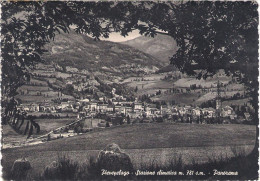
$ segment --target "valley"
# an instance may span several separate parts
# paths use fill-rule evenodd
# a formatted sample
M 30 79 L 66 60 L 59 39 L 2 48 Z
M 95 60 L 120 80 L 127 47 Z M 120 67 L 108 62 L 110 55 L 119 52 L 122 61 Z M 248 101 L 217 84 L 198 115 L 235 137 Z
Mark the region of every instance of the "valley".
M 258 67 L 258 4 L 250 1 L 223 2 L 169 1 L 106 1 L 34 1 L 30 2 L 5 1 L 1 3 L 2 16 L 1 27 L 1 71 L 1 123 L 2 129 L 1 150 L 2 180 L 168 180 L 257 180 L 259 167 L 258 160 L 259 113 L 258 98 L 259 94 Z
M 35 116 L 35 121 L 39 124 L 41 129 L 40 133 L 33 132 L 31 139 L 50 133 L 54 130 L 67 124 L 80 119 L 85 116 L 92 117 L 86 119 L 92 121 L 96 118 L 100 119 L 94 127 L 99 127 L 108 123 L 113 126 L 117 124 L 107 120 L 108 117 L 118 116 L 123 115 L 122 119 L 126 122 L 127 115 L 130 116 L 130 122 L 139 122 L 139 119 L 146 115 L 150 122 L 161 117 L 167 118 L 168 122 L 175 116 L 174 110 L 189 109 L 197 109 L 202 105 L 208 108 L 215 108 L 214 103 L 217 94 L 217 81 L 221 82 L 223 106 L 238 106 L 242 107 L 246 105 L 251 109 L 244 86 L 238 83 L 234 78 L 226 76 L 223 71 L 219 71 L 215 76 L 206 80 L 199 80 L 182 73 L 171 65 L 167 65 L 163 60 L 159 60 L 149 51 L 141 52 L 145 50 L 136 46 L 136 42 L 144 41 L 145 46 L 149 46 L 149 38 L 138 37 L 137 40 L 130 40 L 130 42 L 117 43 L 106 41 L 95 41 L 87 36 L 77 34 L 72 32 L 68 35 L 64 34 L 59 34 L 52 43 L 47 44 L 46 48 L 48 52 L 44 54 L 43 58 L 46 62 L 37 64 L 31 71 L 31 79 L 18 89 L 15 97 L 18 102 L 18 109 L 27 113 L 27 115 Z M 175 47 L 163 36 L 159 36 L 153 40 L 153 44 L 164 46 Z M 11 140 L 16 137 L 17 132 L 10 132 L 6 140 Z M 26 133 L 26 124 L 21 124 L 19 132 Z M 9 147 L 20 145 L 17 141 L 10 141 Z M 138 112 L 135 104 L 141 104 L 141 112 Z M 26 142 L 29 137 L 23 136 L 21 142 Z M 164 52 L 165 48 L 158 49 L 159 52 Z M 170 48 L 166 51 L 170 52 Z

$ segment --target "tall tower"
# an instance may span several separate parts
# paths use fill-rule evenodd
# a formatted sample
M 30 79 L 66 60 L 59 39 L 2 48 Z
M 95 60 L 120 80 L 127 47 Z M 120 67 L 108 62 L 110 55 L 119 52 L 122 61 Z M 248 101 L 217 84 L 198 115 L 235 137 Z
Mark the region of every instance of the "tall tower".
M 217 85 L 217 89 L 216 102 L 216 115 L 218 119 L 221 115 L 222 106 L 221 97 L 220 83 L 218 79 Z

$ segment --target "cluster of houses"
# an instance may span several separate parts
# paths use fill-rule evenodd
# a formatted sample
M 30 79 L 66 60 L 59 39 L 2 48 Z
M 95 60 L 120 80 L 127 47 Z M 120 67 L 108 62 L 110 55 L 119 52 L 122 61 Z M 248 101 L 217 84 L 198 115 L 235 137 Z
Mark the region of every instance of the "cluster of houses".
M 75 108 L 75 102 L 69 101 L 65 102 L 61 102 L 60 104 L 56 103 L 47 102 L 38 104 L 36 103 L 31 103 L 19 104 L 21 105 L 17 106 L 18 110 L 20 110 L 28 112 L 34 112 L 51 113 L 68 112 L 72 112 L 77 113 L 78 111 L 79 110 Z
M 82 99 L 77 101 L 68 101 L 59 103 L 42 103 L 38 104 L 34 103 L 30 104 L 22 104 L 18 106 L 18 109 L 28 112 L 42 112 L 51 113 L 68 112 L 72 112 L 79 115 L 78 117 L 86 116 L 95 117 L 100 114 L 114 116 L 121 116 L 130 118 L 132 120 L 137 118 L 141 119 L 146 118 L 161 118 L 169 120 L 181 120 L 181 122 L 187 122 L 187 120 L 191 120 L 214 119 L 217 117 L 217 112 L 215 108 L 204 108 L 188 106 L 166 105 L 161 105 L 151 104 L 139 102 L 137 100 L 133 101 L 126 101 L 126 99 L 119 96 L 108 99 L 104 97 L 97 100 L 89 98 Z M 237 115 L 231 106 L 226 106 L 221 109 L 219 115 L 223 118 L 228 118 L 229 120 L 233 120 L 237 119 Z M 245 117 L 248 118 L 251 116 L 246 113 Z
M 128 117 L 132 120 L 137 118 L 141 119 L 148 118 L 161 118 L 171 120 L 184 120 L 191 119 L 195 120 L 202 119 L 216 119 L 217 113 L 216 109 L 212 108 L 204 108 L 188 106 L 177 106 L 161 105 L 159 106 L 155 104 L 149 104 L 136 101 L 127 101 L 120 99 L 112 99 L 108 101 L 109 103 L 103 101 L 99 101 L 86 99 L 81 101 L 82 110 L 78 115 L 82 115 L 94 117 L 99 114 L 105 114 L 109 115 L 113 117 L 118 115 L 119 116 Z M 237 118 L 237 115 L 231 106 L 226 106 L 221 109 L 220 116 L 223 118 L 228 118 L 229 120 L 233 120 Z
M 118 101 L 112 103 L 114 104 L 107 104 L 102 102 L 92 101 L 91 102 L 85 103 L 83 109 L 86 113 L 92 114 L 101 113 L 112 112 L 116 114 L 125 114 L 123 115 L 128 116 L 131 118 L 135 118 L 140 117 L 138 118 L 147 117 L 164 117 L 166 116 L 171 117 L 175 115 L 178 116 L 186 116 L 184 115 L 191 116 L 203 116 L 208 118 L 212 118 L 216 117 L 216 110 L 213 108 L 203 108 L 188 106 L 172 106 L 162 105 L 158 108 L 159 107 L 154 104 L 145 104 L 140 102 L 136 102 Z M 230 106 L 227 106 L 223 108 L 221 113 L 223 118 L 224 117 L 229 117 L 232 119 L 236 118 L 236 115 L 234 111 Z

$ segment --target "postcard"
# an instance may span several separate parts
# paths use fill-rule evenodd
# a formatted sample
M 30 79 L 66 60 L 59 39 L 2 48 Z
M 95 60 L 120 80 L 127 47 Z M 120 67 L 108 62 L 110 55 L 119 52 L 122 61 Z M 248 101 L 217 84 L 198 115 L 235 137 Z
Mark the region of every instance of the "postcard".
M 258 179 L 259 118 L 258 93 L 259 89 L 258 76 L 259 25 L 258 5 L 257 1 L 91 1 L 1 1 L 1 129 L 2 179 L 7 180 L 206 180 L 254 180 Z

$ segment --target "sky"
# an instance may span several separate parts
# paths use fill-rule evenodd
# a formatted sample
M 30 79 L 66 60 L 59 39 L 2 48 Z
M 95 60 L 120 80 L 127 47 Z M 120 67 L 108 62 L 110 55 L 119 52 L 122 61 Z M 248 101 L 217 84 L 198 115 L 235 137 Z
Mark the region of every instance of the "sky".
M 131 32 L 131 34 L 130 32 L 128 36 L 124 37 L 119 34 L 121 33 L 114 33 L 116 32 L 110 33 L 109 38 L 104 38 L 102 37 L 99 39 L 103 40 L 115 42 L 121 42 L 134 39 L 140 36 L 142 35 L 140 35 L 138 30 L 135 30 Z

